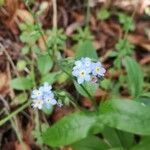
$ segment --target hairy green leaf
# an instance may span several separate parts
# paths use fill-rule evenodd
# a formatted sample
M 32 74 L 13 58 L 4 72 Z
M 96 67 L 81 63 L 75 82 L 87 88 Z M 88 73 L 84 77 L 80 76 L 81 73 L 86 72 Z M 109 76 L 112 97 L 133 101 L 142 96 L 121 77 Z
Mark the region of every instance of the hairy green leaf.
M 76 82 L 75 80 L 74 83 L 76 89 L 82 96 L 89 97 L 88 92 L 92 97 L 93 95 L 96 91 L 98 87 L 98 84 L 90 82 L 86 82 L 81 85 Z
M 98 119 L 96 114 L 92 113 L 89 113 L 77 112 L 65 117 L 60 120 L 46 131 L 46 132 L 43 133 L 43 140 L 45 144 L 52 146 L 58 146 L 71 144 L 80 140 L 86 137 L 93 132 L 93 129 L 92 129 L 96 123 L 97 119 Z
M 126 70 L 127 72 L 127 77 L 128 87 L 130 91 L 132 96 L 134 97 L 138 97 L 142 92 L 143 80 L 143 75 L 141 69 L 139 65 L 135 60 L 130 57 L 126 57 L 124 61 Z
M 31 78 L 27 77 L 20 77 L 13 79 L 11 82 L 11 86 L 13 89 L 20 90 L 27 90 L 33 88 L 33 82 Z
M 80 42 L 78 46 L 78 48 L 76 52 L 76 58 L 79 59 L 82 57 L 88 57 L 92 59 L 98 59 L 98 58 L 95 48 L 93 46 L 91 41 L 89 40 L 84 41 L 86 42 Z
M 73 150 L 105 150 L 109 148 L 109 147 L 106 143 L 105 144 L 103 140 L 95 136 L 90 136 L 80 141 L 73 144 L 72 145 Z
M 52 67 L 53 66 L 53 62 L 49 55 L 39 55 L 37 59 L 37 63 L 38 67 L 39 70 L 42 75 L 48 73 Z
M 102 104 L 101 103 L 100 112 L 101 116 L 100 117 L 103 123 L 108 126 L 111 127 L 118 129 L 136 134 L 145 135 L 150 135 L 150 130 L 149 126 L 150 122 L 150 107 L 148 106 L 143 105 L 135 101 L 127 100 L 109 100 L 111 101 L 107 101 Z

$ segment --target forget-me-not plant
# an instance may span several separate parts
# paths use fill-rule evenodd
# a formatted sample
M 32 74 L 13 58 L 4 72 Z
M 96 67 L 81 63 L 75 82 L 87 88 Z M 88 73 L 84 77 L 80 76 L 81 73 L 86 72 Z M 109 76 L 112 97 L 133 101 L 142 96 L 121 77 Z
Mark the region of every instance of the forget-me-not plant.
M 49 85 L 46 81 L 43 86 L 39 87 L 39 89 L 36 89 L 32 91 L 31 97 L 33 101 L 32 105 L 34 109 L 35 108 L 42 109 L 43 107 L 50 108 L 54 105 L 58 104 L 57 103 L 56 98 L 55 100 L 54 93 L 52 91 L 52 87 L 53 86 Z
M 85 81 L 93 81 L 93 79 L 97 79 L 95 81 L 102 76 L 104 76 L 104 75 L 106 71 L 105 69 L 100 62 L 95 62 L 90 59 L 91 58 L 86 57 L 85 58 L 81 58 L 80 60 L 75 61 L 75 63 L 73 64 L 75 64 L 72 71 L 72 75 L 76 77 L 77 78 L 77 82 L 80 84 L 81 84 Z

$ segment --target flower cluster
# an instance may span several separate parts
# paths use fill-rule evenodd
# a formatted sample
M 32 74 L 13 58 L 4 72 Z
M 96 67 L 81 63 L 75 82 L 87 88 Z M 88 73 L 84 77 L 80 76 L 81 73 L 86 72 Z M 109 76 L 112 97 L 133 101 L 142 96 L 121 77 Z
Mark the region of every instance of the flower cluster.
M 90 59 L 91 58 L 86 57 L 85 58 L 81 58 L 80 60 L 75 61 L 75 66 L 73 68 L 72 75 L 76 77 L 77 78 L 77 82 L 80 84 L 81 84 L 85 81 L 93 81 L 93 78 L 96 82 L 97 80 L 97 79 L 103 76 L 104 76 L 104 75 L 106 71 L 105 69 L 100 62 L 95 62 Z
M 52 105 L 56 105 L 57 103 L 56 99 L 54 97 L 54 93 L 50 90 L 52 90 L 52 86 L 47 83 L 44 83 L 44 85 L 40 87 L 38 88 L 40 89 L 36 89 L 32 91 L 31 97 L 33 100 L 33 105 L 32 103 L 33 108 L 35 108 L 42 109 L 43 107 L 50 108 L 51 108 Z

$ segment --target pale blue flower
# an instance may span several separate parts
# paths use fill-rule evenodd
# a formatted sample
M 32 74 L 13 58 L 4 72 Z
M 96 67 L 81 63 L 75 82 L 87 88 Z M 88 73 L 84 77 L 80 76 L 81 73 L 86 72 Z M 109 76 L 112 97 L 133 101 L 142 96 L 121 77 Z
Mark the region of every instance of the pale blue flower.
M 39 88 L 40 91 L 44 93 L 46 92 L 50 92 L 52 88 L 51 84 L 50 86 L 46 81 L 44 84 L 44 85 Z
M 56 99 L 49 97 L 49 99 L 44 100 L 44 106 L 48 108 L 51 108 L 52 106 L 57 104 L 57 103 Z
M 85 81 L 88 81 L 97 82 L 98 78 L 99 77 L 104 76 L 104 75 L 106 71 L 105 69 L 100 62 L 93 62 L 90 58 L 86 57 L 84 57 L 79 60 L 75 61 L 75 66 L 73 67 L 72 74 L 74 76 L 77 78 L 77 82 L 80 84 L 81 84 Z
M 84 67 L 91 67 L 92 63 L 91 59 L 87 57 L 83 58 L 81 58 L 81 60 L 83 64 L 84 65 L 86 66 Z
M 105 69 L 100 62 L 95 62 L 97 63 L 92 63 L 92 73 L 94 76 L 98 76 L 99 77 L 104 76 L 104 75 L 106 71 Z
M 88 70 L 85 68 L 80 67 L 82 68 L 74 70 L 73 70 L 72 74 L 76 77 L 77 77 L 77 81 L 80 85 L 81 84 L 85 81 L 90 81 L 91 78 L 89 72 L 90 74 L 89 70 Z
M 83 58 L 79 59 L 81 60 L 75 61 L 75 67 L 74 65 L 73 70 L 80 69 L 82 66 L 82 68 L 86 68 L 87 70 L 91 71 L 91 67 L 92 63 L 91 59 L 87 57 Z
M 57 103 L 56 99 L 54 98 L 54 94 L 51 89 L 53 88 L 51 87 L 53 86 L 49 85 L 46 81 L 43 86 L 39 87 L 39 89 L 36 89 L 32 91 L 31 99 L 32 97 L 33 101 L 33 104 L 31 105 L 35 108 L 42 109 L 43 105 L 44 106 L 48 108 L 52 107 L 52 105 L 56 105 Z
M 31 98 L 34 99 L 41 99 L 42 95 L 42 91 L 40 90 L 35 89 L 35 90 L 32 91 Z

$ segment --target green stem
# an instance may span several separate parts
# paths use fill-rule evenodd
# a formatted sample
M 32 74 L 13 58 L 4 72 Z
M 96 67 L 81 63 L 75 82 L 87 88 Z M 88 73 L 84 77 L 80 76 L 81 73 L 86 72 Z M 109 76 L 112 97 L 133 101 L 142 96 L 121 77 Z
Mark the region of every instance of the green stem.
M 86 26 L 89 26 L 90 16 L 90 10 L 89 1 L 91 0 L 85 0 L 87 1 L 87 5 L 86 16 Z
M 88 91 L 82 84 L 79 84 L 84 91 L 85 91 L 89 98 L 89 100 L 90 98 L 93 103 L 96 110 L 98 109 L 96 103 L 96 101 Z M 61 70 L 65 73 L 76 82 L 75 79 L 73 79 L 71 75 L 66 71 L 63 69 Z
M 0 121 L 0 126 L 2 126 L 4 124 L 17 114 L 23 110 L 31 104 L 31 101 L 28 102 L 24 104 L 19 108 L 10 114 L 6 117 L 1 120 Z
M 49 47 L 45 39 L 43 30 L 42 29 L 38 22 L 36 15 L 33 13 L 28 4 L 26 4 L 26 6 L 33 17 L 36 24 L 37 24 L 38 30 L 41 36 L 45 46 L 48 52 L 48 53 L 53 60 L 53 57 L 49 51 Z

